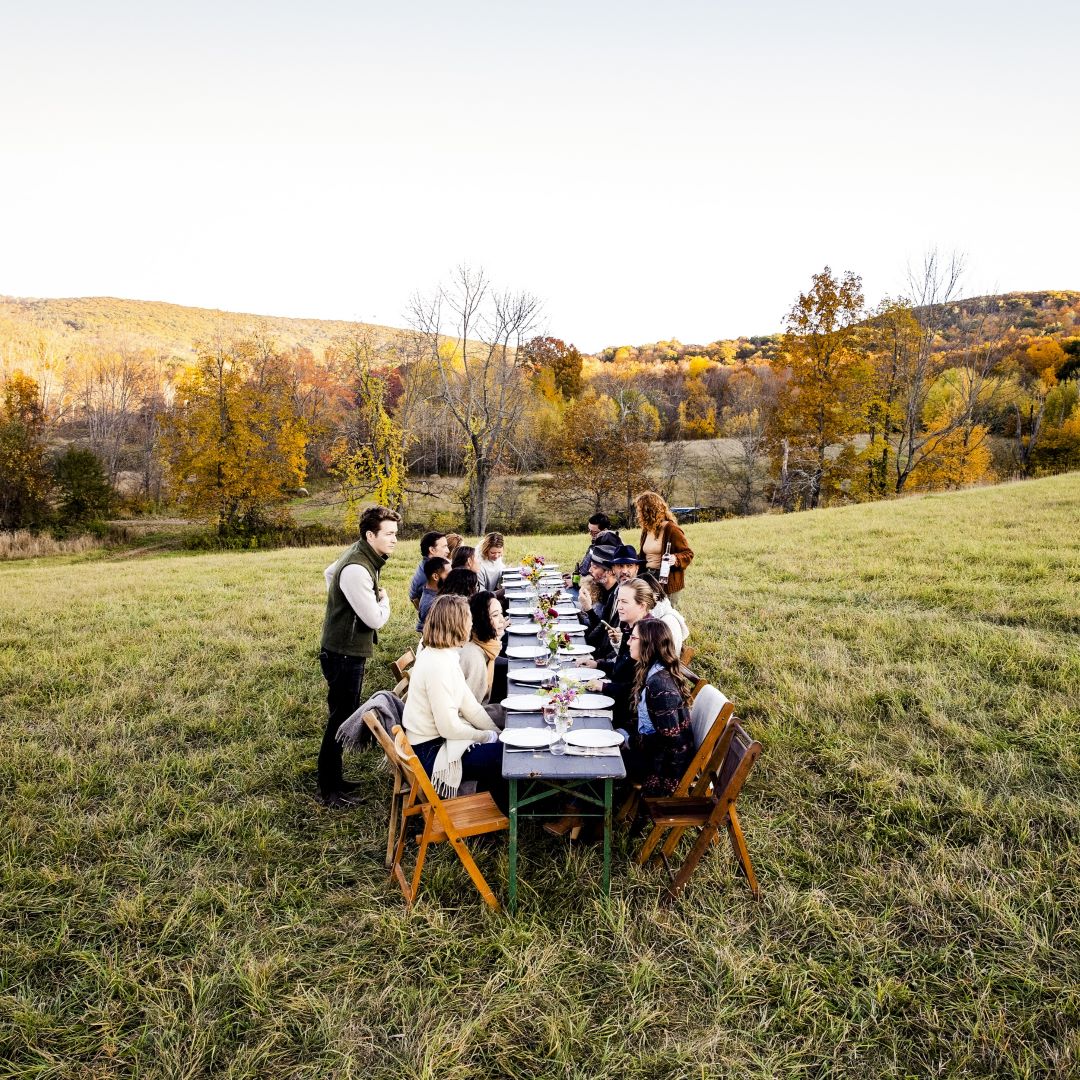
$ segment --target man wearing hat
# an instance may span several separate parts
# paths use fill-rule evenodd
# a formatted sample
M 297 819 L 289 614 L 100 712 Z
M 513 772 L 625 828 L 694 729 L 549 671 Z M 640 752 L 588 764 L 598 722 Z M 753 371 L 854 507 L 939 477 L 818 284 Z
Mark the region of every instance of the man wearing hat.
M 617 598 L 619 579 L 614 571 L 613 564 L 618 548 L 604 545 L 595 545 L 589 549 L 589 573 L 597 587 L 599 598 L 592 611 L 588 613 L 589 625 L 585 634 L 586 643 L 595 647 L 594 657 L 604 658 L 614 651 L 608 635 L 608 627 L 618 627 Z
M 640 571 L 641 563 L 634 547 L 630 545 L 620 545 L 612 557 L 612 567 L 619 584 L 624 584 L 636 578 Z

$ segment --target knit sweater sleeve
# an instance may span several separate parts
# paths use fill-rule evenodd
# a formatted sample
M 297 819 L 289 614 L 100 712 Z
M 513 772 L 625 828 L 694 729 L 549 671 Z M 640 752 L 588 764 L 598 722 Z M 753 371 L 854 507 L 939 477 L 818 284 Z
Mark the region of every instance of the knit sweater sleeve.
M 460 663 L 467 687 L 478 702 L 484 702 L 488 694 L 487 679 L 487 661 L 484 652 L 470 642 L 462 648 L 460 655 Z

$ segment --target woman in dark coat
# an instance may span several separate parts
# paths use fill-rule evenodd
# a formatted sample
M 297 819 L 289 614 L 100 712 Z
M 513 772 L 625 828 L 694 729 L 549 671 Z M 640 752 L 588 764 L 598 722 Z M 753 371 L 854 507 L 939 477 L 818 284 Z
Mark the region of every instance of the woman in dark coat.
M 630 779 L 642 783 L 642 796 L 653 797 L 673 794 L 696 751 L 689 707 L 688 688 L 680 673 L 680 666 L 669 628 L 660 620 L 644 619 L 634 625 L 629 638 L 630 654 L 636 665 L 631 703 L 637 712 L 637 731 L 632 737 L 628 752 L 628 773 Z

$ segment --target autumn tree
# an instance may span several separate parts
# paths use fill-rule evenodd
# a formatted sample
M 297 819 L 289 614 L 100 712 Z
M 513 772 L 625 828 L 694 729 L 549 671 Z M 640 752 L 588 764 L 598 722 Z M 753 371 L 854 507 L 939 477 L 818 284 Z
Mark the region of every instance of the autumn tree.
M 291 374 L 285 359 L 262 340 L 256 339 L 200 348 L 196 362 L 177 382 L 175 407 L 167 419 L 163 448 L 174 492 L 180 504 L 215 521 L 220 534 L 258 527 L 265 519 L 267 511 L 283 502 L 303 481 L 306 433 L 291 392 Z
M 336 344 L 339 360 L 347 366 L 353 406 L 344 417 L 333 447 L 331 472 L 339 479 L 346 508 L 344 523 L 350 528 L 356 528 L 364 500 L 397 509 L 403 505 L 406 475 L 405 458 L 407 435 L 392 414 L 393 391 L 400 388 L 396 372 L 383 366 L 376 346 L 368 332 L 349 336 Z
M 46 454 L 46 419 L 37 382 L 17 369 L 6 377 L 0 387 L 0 528 L 13 529 L 38 526 L 46 520 L 50 512 L 49 499 L 51 480 Z
M 536 336 L 523 345 L 523 361 L 530 369 L 536 382 L 543 385 L 549 382 L 553 391 L 558 393 L 565 399 L 577 398 L 582 392 L 582 372 L 583 360 L 581 354 L 573 344 L 567 345 L 563 340 L 548 336 Z
M 789 375 L 779 402 L 776 430 L 779 438 L 780 487 L 784 495 L 802 494 L 809 509 L 819 506 L 825 489 L 839 479 L 840 468 L 829 452 L 830 447 L 847 443 L 864 428 L 867 371 L 857 338 L 864 304 L 861 279 L 849 271 L 838 280 L 828 266 L 814 277 L 809 292 L 800 295 L 787 317 L 782 356 Z
M 1039 338 L 1029 344 L 1013 358 L 1019 381 L 1020 392 L 1013 396 L 1011 404 L 1015 419 L 1014 450 L 1022 475 L 1031 476 L 1033 469 L 1035 452 L 1042 436 L 1050 394 L 1058 383 L 1057 371 L 1065 366 L 1066 355 L 1060 344 L 1051 338 Z
M 481 535 L 487 528 L 489 488 L 491 481 L 508 454 L 525 406 L 528 386 L 523 345 L 531 338 L 540 314 L 538 299 L 524 292 L 499 291 L 492 286 L 483 271 L 460 266 L 449 283 L 426 298 L 417 293 L 411 301 L 410 320 L 423 339 L 439 381 L 441 397 L 465 444 L 466 498 L 470 532 Z
M 732 374 L 727 383 L 727 403 L 722 411 L 720 431 L 724 439 L 712 447 L 712 487 L 717 500 L 731 506 L 740 516 L 752 513 L 764 503 L 769 461 L 769 435 L 775 398 L 766 384 L 764 374 L 744 364 Z

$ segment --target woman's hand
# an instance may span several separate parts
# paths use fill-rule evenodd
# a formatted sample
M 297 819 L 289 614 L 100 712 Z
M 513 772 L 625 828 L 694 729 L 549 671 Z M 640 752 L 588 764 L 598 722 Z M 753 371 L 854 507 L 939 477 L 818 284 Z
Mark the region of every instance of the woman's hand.
M 599 693 L 603 691 L 603 680 L 595 680 L 585 685 L 588 692 Z
M 598 668 L 597 660 L 590 658 L 579 660 L 580 666 L 588 668 Z
M 617 645 L 621 643 L 621 639 L 622 635 L 620 630 L 614 628 L 608 627 L 607 632 L 609 639 L 613 645 Z

